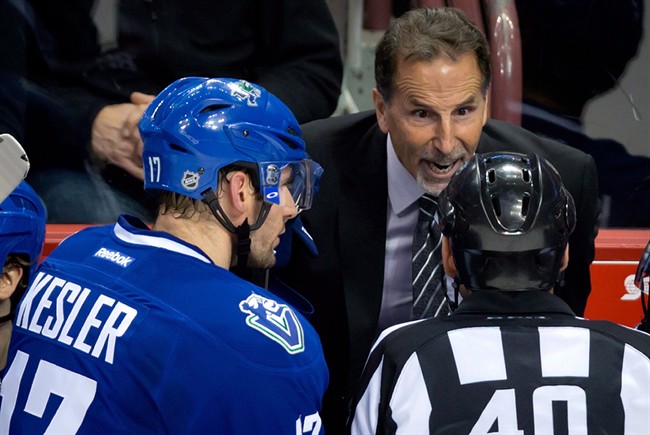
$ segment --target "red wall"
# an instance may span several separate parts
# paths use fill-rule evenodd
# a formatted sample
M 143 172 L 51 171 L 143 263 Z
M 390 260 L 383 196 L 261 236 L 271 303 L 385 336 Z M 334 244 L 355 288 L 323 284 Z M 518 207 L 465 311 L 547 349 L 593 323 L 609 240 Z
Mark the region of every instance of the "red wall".
M 591 267 L 592 285 L 592 291 L 588 301 L 585 313 L 586 318 L 611 320 L 621 324 L 633 327 L 641 320 L 642 314 L 639 288 L 635 287 L 632 281 L 641 255 L 650 237 L 650 229 L 636 230 L 610 229 L 601 229 L 596 239 L 596 255 Z M 82 224 L 48 224 L 43 255 L 47 255 L 67 236 L 87 226 Z

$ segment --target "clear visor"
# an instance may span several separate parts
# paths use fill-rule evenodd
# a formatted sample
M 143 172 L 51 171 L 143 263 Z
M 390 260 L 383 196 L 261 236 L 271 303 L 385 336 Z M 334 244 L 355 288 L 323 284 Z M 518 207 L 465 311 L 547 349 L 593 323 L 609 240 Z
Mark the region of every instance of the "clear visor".
M 312 160 L 303 160 L 292 162 L 263 162 L 259 163 L 260 178 L 260 189 L 265 201 L 275 204 L 280 205 L 281 201 L 282 190 L 286 187 L 292 198 L 298 212 L 309 209 L 311 206 L 314 196 L 317 191 L 320 178 L 323 170 L 319 164 Z

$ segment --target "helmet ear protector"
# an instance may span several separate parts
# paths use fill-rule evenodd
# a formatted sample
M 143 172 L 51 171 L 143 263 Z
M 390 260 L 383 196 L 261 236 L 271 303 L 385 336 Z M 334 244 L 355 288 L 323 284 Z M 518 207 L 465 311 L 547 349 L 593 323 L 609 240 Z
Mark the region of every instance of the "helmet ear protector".
M 569 237 L 575 226 L 576 214 L 572 197 L 562 184 L 559 174 L 550 163 L 534 154 L 524 154 L 500 152 L 475 155 L 459 169 L 440 196 L 438 200 L 441 230 L 449 238 L 460 281 L 467 287 L 473 289 L 525 290 L 551 288 L 559 275 L 564 253 Z
M 0 257 L 3 267 L 9 255 L 17 255 L 26 259 L 30 265 L 24 281 L 27 285 L 34 274 L 42 252 L 45 237 L 46 211 L 42 202 L 36 192 L 23 180 L 0 205 Z M 24 292 L 24 288 L 19 288 L 11 295 L 11 312 L 9 316 L 2 317 L 0 321 L 10 320 L 21 297 Z

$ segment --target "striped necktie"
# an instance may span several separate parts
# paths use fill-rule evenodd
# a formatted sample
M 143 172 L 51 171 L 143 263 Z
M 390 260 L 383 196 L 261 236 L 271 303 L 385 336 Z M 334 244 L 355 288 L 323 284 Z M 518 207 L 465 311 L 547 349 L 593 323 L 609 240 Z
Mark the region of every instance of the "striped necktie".
M 437 206 L 437 201 L 435 197 L 425 194 L 418 200 L 419 210 L 418 222 L 414 231 L 412 256 L 413 302 L 413 319 L 419 319 L 429 317 L 434 317 L 449 314 L 449 306 L 445 297 L 443 284 L 444 272 L 441 262 L 441 234 L 438 224 L 433 220 Z

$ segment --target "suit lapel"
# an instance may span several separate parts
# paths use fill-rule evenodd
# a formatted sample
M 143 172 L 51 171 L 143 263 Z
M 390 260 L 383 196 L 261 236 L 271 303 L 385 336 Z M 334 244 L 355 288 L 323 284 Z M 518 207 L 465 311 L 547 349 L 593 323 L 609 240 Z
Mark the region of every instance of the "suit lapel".
M 362 139 L 355 154 L 351 155 L 343 172 L 339 213 L 339 233 L 341 244 L 341 258 L 351 258 L 355 260 L 341 264 L 344 278 L 344 287 L 349 325 L 351 333 L 351 349 L 355 349 L 358 354 L 360 349 L 369 349 L 374 338 L 382 297 L 385 249 L 387 201 L 386 138 L 376 125 Z M 353 361 L 354 366 L 360 362 Z

